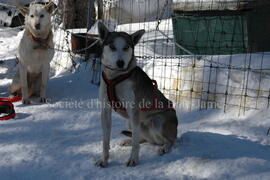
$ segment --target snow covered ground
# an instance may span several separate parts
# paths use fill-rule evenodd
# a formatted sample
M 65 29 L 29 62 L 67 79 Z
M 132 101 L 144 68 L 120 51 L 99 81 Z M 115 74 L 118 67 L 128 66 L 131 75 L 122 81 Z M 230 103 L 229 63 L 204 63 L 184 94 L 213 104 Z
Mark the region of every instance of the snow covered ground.
M 52 64 L 54 72 L 48 84 L 48 96 L 51 102 L 47 104 L 34 103 L 30 105 L 24 105 L 15 102 L 17 117 L 12 120 L 0 122 L 0 179 L 6 180 L 59 179 L 71 180 L 84 179 L 169 179 L 173 180 L 177 179 L 184 180 L 219 179 L 268 180 L 270 176 L 270 137 L 265 135 L 270 124 L 270 111 L 248 111 L 244 116 L 238 117 L 238 111 L 232 111 L 225 114 L 221 110 L 198 111 L 183 113 L 178 109 L 178 116 L 180 124 L 178 128 L 178 139 L 171 153 L 161 157 L 157 155 L 157 147 L 147 144 L 142 144 L 140 155 L 140 164 L 132 168 L 125 167 L 125 163 L 129 157 L 130 147 L 122 147 L 118 145 L 125 137 L 119 134 L 125 127 L 124 120 L 113 112 L 113 127 L 112 131 L 110 164 L 108 168 L 103 169 L 94 166 L 95 161 L 100 157 L 101 145 L 100 109 L 97 104 L 98 87 L 91 84 L 90 69 L 89 64 L 83 64 L 77 73 L 67 73 L 62 69 Z M 2 32 L 0 27 L 0 57 L 3 61 L 0 65 L 0 97 L 8 96 L 7 89 L 15 70 L 15 55 L 20 36 L 17 31 Z

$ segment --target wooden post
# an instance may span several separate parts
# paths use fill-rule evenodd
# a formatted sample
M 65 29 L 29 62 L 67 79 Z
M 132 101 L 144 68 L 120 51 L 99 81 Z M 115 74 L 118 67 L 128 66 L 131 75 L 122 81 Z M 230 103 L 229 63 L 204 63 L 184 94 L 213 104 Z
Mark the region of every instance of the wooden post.
M 63 15 L 63 24 L 65 29 L 75 28 L 75 21 L 76 15 L 75 4 L 75 0 L 61 0 L 63 4 L 63 11 L 62 9 Z
M 96 2 L 99 10 L 98 12 L 98 16 L 101 20 L 103 12 L 102 14 L 102 7 L 103 5 L 102 0 L 59 0 L 60 7 L 62 3 L 63 21 L 64 27 L 65 29 L 78 28 L 89 28 L 95 23 L 96 15 L 94 3 Z

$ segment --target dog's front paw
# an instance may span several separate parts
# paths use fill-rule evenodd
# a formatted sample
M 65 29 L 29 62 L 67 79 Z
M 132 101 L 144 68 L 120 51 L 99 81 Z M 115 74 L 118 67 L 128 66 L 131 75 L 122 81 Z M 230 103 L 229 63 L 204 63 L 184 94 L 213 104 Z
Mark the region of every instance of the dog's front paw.
M 27 105 L 31 104 L 30 100 L 28 99 L 23 99 L 22 102 L 24 104 L 29 104 Z
M 136 159 L 130 159 L 127 163 L 126 165 L 129 167 L 133 167 L 137 165 L 138 164 L 138 160 Z
M 40 103 L 47 103 L 48 102 L 47 98 L 41 97 L 40 99 Z
M 96 166 L 104 168 L 108 166 L 108 162 L 101 159 L 99 160 L 95 163 Z

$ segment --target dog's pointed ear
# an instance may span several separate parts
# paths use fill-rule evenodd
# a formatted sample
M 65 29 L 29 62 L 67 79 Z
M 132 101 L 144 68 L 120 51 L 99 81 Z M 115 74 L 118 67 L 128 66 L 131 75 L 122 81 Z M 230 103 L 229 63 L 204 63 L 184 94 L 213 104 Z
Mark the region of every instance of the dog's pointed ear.
M 23 16 L 26 16 L 29 12 L 29 8 L 28 7 L 16 6 L 17 10 L 18 8 L 19 10 Z
M 47 13 L 52 14 L 53 13 L 55 8 L 55 4 L 51 1 L 49 3 L 44 6 L 44 8 L 49 12 Z
M 104 41 L 107 36 L 109 32 L 109 31 L 105 25 L 103 23 L 99 22 L 98 24 L 98 28 L 99 36 L 102 41 Z
M 145 32 L 145 30 L 141 29 L 143 30 L 136 31 L 135 33 L 131 34 L 132 41 L 134 45 L 135 46 L 139 41 L 144 34 Z

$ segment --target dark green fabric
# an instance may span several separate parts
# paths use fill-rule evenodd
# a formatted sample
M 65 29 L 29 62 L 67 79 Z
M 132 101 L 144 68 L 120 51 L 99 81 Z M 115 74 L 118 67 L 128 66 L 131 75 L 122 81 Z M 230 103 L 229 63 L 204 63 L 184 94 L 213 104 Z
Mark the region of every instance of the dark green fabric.
M 174 12 L 173 23 L 173 29 L 176 42 L 193 53 L 199 55 L 215 55 L 245 53 L 263 52 L 270 51 L 270 0 L 257 0 L 246 4 L 245 8 L 241 10 L 229 11 L 231 10 L 217 11 L 200 11 Z M 176 53 L 179 55 L 188 54 L 176 46 Z
M 195 54 L 202 55 L 213 55 L 242 53 L 246 53 L 248 48 L 247 27 L 247 19 L 243 16 L 239 15 L 227 16 L 180 16 L 177 13 L 176 16 L 173 20 L 173 25 L 174 35 L 177 43 L 184 47 L 190 51 Z M 179 55 L 188 54 L 176 46 L 176 53 Z

